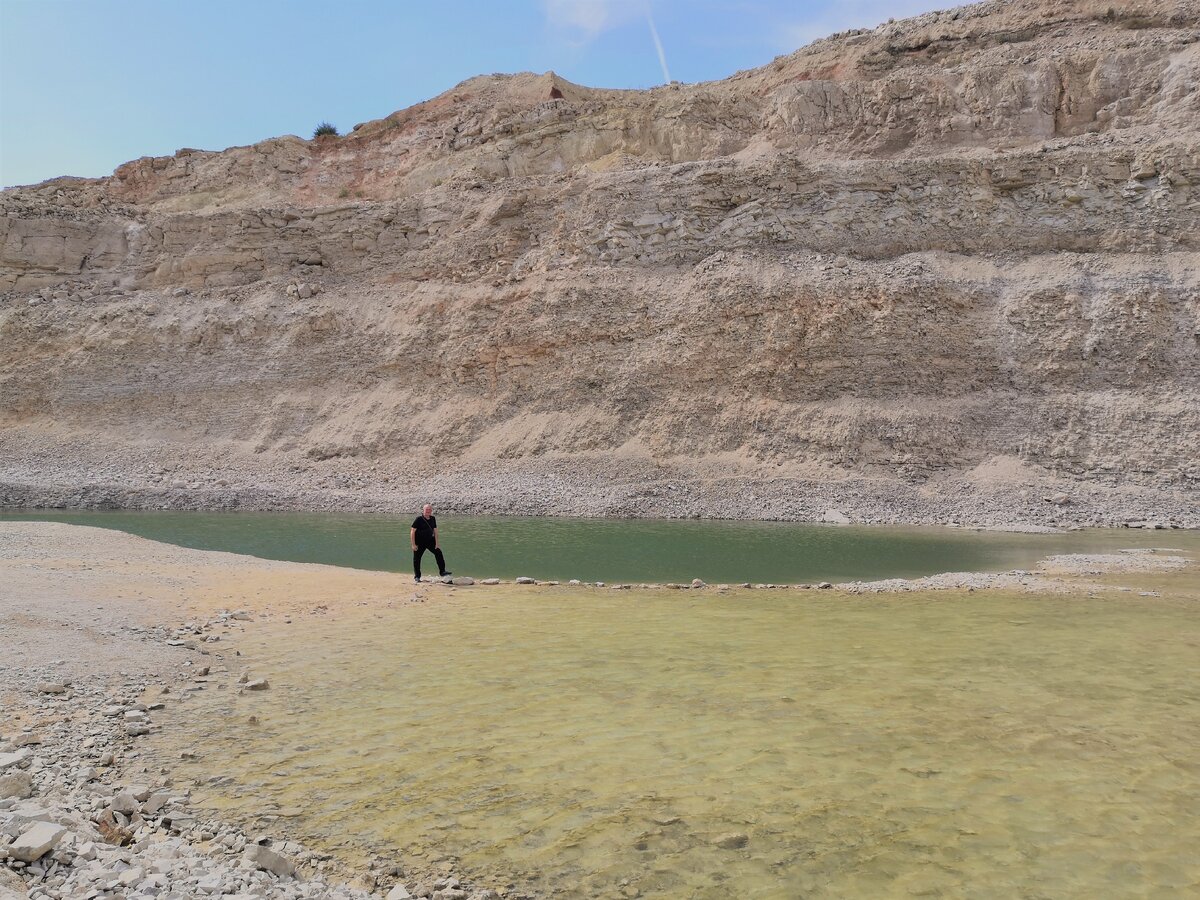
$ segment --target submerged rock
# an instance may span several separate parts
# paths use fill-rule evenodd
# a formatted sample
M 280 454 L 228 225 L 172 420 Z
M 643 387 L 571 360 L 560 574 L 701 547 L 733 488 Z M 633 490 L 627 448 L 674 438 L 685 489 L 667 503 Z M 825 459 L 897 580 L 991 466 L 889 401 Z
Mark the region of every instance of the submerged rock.
M 720 849 L 740 849 L 744 847 L 748 844 L 749 838 L 745 833 L 730 833 L 716 838 L 713 843 Z

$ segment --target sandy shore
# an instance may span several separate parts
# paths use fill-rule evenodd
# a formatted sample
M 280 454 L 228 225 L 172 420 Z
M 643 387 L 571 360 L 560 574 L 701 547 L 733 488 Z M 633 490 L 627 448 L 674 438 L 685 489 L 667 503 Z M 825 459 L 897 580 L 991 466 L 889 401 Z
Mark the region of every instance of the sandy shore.
M 309 849 L 279 833 L 252 834 L 191 809 L 189 786 L 173 784 L 171 772 L 149 768 L 139 744 L 157 732 L 156 710 L 196 690 L 269 690 L 269 673 L 244 672 L 237 645 L 239 635 L 262 620 L 287 623 L 353 606 L 392 606 L 460 591 L 487 591 L 489 598 L 522 591 L 677 590 L 733 594 L 748 590 L 844 592 L 848 593 L 1002 589 L 1038 592 L 1136 591 L 1140 581 L 1186 566 L 1191 560 L 1165 549 L 1050 557 L 1034 571 L 997 574 L 953 573 L 920 579 L 834 585 L 754 585 L 444 584 L 437 582 L 415 588 L 404 575 L 264 560 L 233 554 L 188 550 L 107 530 L 52 523 L 0 524 L 0 811 L 0 897 L 24 891 L 30 897 L 186 897 L 227 894 L 240 897 L 402 898 L 411 895 L 451 900 L 497 896 L 485 886 L 469 885 L 447 869 L 431 872 L 380 857 L 358 866 Z

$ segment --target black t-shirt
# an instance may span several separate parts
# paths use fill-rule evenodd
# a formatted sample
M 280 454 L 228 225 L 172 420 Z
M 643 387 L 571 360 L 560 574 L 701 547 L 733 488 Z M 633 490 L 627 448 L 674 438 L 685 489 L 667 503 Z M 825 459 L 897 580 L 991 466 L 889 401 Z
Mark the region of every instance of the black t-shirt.
M 418 545 L 426 545 L 433 546 L 435 542 L 433 530 L 437 528 L 437 521 L 435 516 L 430 516 L 427 520 L 423 515 L 419 515 L 413 522 L 411 527 L 417 531 L 415 537 Z

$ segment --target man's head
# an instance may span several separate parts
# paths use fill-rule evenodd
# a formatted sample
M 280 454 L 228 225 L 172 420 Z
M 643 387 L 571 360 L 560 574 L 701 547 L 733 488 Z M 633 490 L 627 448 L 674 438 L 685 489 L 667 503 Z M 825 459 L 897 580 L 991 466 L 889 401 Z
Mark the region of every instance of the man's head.
M 423 513 L 424 517 L 428 518 L 432 515 L 433 507 L 429 504 L 425 504 L 423 508 Z

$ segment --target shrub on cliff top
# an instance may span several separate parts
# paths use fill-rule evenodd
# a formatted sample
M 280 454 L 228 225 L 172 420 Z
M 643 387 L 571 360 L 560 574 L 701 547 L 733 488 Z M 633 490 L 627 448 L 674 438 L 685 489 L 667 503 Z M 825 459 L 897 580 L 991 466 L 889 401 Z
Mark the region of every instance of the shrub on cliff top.
M 337 128 L 332 124 L 322 120 L 315 129 L 313 133 L 313 139 L 324 136 L 338 136 Z

